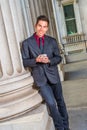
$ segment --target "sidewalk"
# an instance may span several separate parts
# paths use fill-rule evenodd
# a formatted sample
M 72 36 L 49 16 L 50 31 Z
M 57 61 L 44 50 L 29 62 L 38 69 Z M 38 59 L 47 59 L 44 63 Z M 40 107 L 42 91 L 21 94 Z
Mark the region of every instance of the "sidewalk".
M 71 110 L 73 109 L 69 110 L 68 114 L 69 113 L 70 127 L 71 130 L 87 130 L 87 108 L 76 108 L 78 109 L 74 108 L 76 109 Z

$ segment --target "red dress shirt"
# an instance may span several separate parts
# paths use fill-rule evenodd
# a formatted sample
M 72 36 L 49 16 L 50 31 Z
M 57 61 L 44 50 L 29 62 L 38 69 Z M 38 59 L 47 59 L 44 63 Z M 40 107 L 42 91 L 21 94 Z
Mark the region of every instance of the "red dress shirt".
M 38 45 L 39 48 L 40 46 L 40 42 L 39 38 L 42 38 L 42 43 L 44 47 L 44 36 L 40 37 L 38 35 L 37 36 L 35 32 L 34 36 Z

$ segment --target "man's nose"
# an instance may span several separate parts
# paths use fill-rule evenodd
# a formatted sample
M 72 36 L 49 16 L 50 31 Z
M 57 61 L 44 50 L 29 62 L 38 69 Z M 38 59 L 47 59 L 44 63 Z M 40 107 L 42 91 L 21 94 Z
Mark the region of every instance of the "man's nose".
M 43 30 L 44 27 L 39 28 L 42 30 Z

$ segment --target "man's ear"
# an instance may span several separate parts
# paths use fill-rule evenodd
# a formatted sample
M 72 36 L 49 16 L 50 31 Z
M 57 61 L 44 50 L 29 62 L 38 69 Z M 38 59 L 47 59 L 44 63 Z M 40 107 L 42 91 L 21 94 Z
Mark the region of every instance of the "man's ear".
M 47 30 L 48 32 L 48 28 L 47 26 Z

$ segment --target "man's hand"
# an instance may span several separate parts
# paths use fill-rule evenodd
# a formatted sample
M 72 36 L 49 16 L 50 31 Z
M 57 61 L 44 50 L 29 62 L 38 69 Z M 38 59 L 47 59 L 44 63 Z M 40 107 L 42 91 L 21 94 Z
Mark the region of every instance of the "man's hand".
M 43 63 L 50 63 L 50 61 L 46 54 L 41 54 L 43 55 L 39 55 L 36 59 L 36 62 Z

